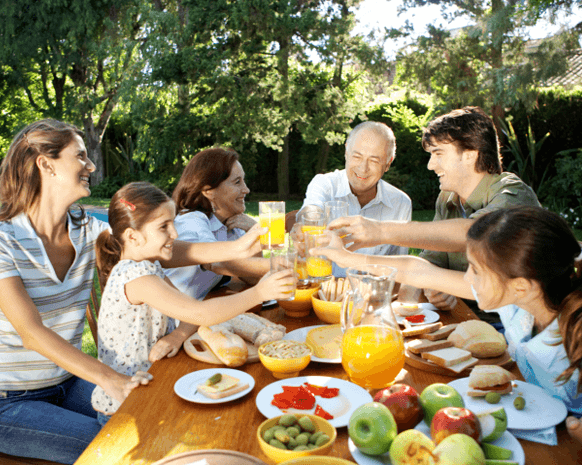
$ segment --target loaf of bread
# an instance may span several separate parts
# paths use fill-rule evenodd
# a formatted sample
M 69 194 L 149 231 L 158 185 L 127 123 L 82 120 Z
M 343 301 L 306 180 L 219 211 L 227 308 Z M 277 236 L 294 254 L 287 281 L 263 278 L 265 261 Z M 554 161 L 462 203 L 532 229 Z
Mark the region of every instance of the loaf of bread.
M 503 354 L 507 347 L 507 344 L 503 335 L 498 332 L 492 325 L 480 320 L 470 320 L 458 324 L 457 328 L 448 336 L 448 340 L 456 347 L 470 351 L 473 356 L 479 358 L 488 358 L 497 357 Z
M 248 355 L 248 350 L 244 341 L 241 337 L 218 325 L 211 327 L 200 326 L 198 330 L 198 333 L 202 340 L 207 344 L 218 359 L 228 367 L 236 367 L 240 366 L 246 362 Z

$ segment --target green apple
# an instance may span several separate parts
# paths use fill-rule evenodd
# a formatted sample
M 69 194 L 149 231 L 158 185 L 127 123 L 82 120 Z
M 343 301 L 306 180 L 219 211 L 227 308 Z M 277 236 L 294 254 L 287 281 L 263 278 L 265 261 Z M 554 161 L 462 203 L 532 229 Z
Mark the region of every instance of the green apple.
M 495 441 L 503 435 L 507 428 L 507 416 L 503 407 L 498 407 L 481 412 L 477 414 L 481 425 L 482 436 L 481 441 L 486 443 Z
M 464 434 L 453 434 L 442 440 L 433 451 L 433 455 L 435 459 L 435 463 L 439 465 L 485 465 L 486 461 L 484 453 L 478 443 L 471 437 Z
M 452 407 L 465 407 L 462 395 L 452 387 L 446 384 L 440 383 L 435 383 L 426 387 L 422 392 L 420 396 L 420 401 L 424 411 L 424 422 L 430 427 L 434 414 L 442 408 L 451 406 Z
M 482 443 L 481 446 L 485 455 L 486 459 L 490 459 L 507 460 L 512 458 L 513 453 L 511 450 L 507 449 L 487 443 Z
M 409 429 L 404 431 L 396 436 L 390 448 L 389 453 L 392 465 L 408 465 L 412 464 L 419 465 L 433 465 L 434 461 L 432 455 L 435 445 L 433 441 L 427 436 L 421 432 L 413 429 Z
M 397 425 L 391 412 L 386 406 L 378 402 L 369 402 L 358 407 L 352 414 L 349 420 L 348 429 L 348 434 L 356 446 L 362 453 L 370 455 L 380 455 L 388 452 L 393 441 L 397 434 Z

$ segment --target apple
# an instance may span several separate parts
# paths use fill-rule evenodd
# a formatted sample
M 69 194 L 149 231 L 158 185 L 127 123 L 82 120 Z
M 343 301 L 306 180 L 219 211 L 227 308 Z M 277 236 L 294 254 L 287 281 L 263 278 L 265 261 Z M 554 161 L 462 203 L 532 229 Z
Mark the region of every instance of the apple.
M 481 424 L 482 436 L 481 442 L 492 442 L 498 439 L 503 435 L 507 428 L 507 416 L 503 407 L 498 407 L 478 413 L 477 416 Z
M 392 465 L 408 465 L 412 464 L 419 465 L 433 465 L 434 461 L 432 455 L 435 445 L 433 441 L 420 431 L 412 429 L 409 429 L 397 435 L 392 444 L 389 451 L 390 458 Z
M 452 434 L 441 441 L 432 452 L 435 459 L 434 463 L 441 465 L 486 465 L 486 459 L 483 451 L 477 442 L 470 436 L 463 434 Z
M 451 406 L 458 407 L 465 407 L 462 395 L 452 387 L 446 384 L 440 383 L 435 383 L 426 387 L 422 392 L 420 396 L 420 401 L 424 411 L 424 422 L 430 427 L 432 419 L 435 413 L 442 408 Z
M 349 420 L 348 427 L 348 434 L 358 449 L 365 454 L 372 455 L 380 455 L 385 453 L 389 450 L 392 443 L 397 434 L 397 425 L 391 412 L 385 405 L 377 402 L 368 402 L 358 407 L 352 414 Z
M 415 427 L 424 417 L 424 412 L 420 402 L 420 398 L 416 390 L 410 386 L 405 384 L 394 384 L 391 386 L 378 391 L 374 397 L 374 401 L 384 404 L 392 413 L 397 424 L 399 433 Z
M 446 407 L 437 411 L 433 417 L 431 424 L 431 436 L 437 445 L 448 436 L 458 433 L 465 434 L 473 438 L 474 440 L 479 441 L 481 434 L 481 425 L 478 417 L 471 411 L 462 407 Z

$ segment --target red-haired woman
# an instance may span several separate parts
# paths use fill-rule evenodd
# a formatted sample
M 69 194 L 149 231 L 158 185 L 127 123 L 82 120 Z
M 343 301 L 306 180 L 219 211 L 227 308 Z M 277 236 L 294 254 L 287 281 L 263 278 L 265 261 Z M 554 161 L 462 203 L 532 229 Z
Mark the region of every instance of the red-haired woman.
M 178 212 L 175 223 L 180 240 L 191 242 L 218 242 L 235 240 L 256 223 L 254 220 L 245 214 L 245 198 L 249 191 L 245 183 L 245 173 L 239 161 L 239 155 L 233 150 L 222 148 L 210 148 L 197 153 L 186 166 L 172 196 Z M 254 283 L 269 270 L 269 260 L 256 257 L 192 267 L 184 267 L 166 271 L 166 274 L 179 289 L 195 298 L 202 299 L 214 287 L 224 281 L 225 276 L 236 276 L 249 283 Z

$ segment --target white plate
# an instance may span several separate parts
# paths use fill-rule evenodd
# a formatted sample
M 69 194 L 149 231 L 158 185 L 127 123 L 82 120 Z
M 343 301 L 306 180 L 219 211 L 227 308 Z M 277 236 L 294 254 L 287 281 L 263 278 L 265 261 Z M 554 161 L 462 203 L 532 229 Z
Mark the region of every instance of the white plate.
M 339 388 L 339 395 L 333 398 L 326 399 L 316 395 L 316 404 L 335 417 L 329 421 L 335 428 L 340 427 L 347 426 L 350 417 L 355 409 L 363 404 L 373 400 L 372 396 L 363 388 L 353 383 L 333 377 L 315 376 L 308 376 L 285 379 L 277 381 L 267 386 L 260 391 L 256 398 L 256 403 L 259 410 L 265 417 L 270 418 L 284 414 L 281 410 L 270 403 L 275 395 L 283 392 L 282 386 L 299 386 L 306 382 L 313 385 L 330 387 L 331 388 Z M 308 410 L 301 410 L 289 409 L 288 412 L 306 413 L 314 414 L 315 408 Z
M 508 419 L 508 428 L 531 430 L 550 427 L 560 423 L 567 417 L 567 409 L 563 401 L 552 396 L 540 387 L 523 381 L 513 381 L 513 390 L 511 394 L 501 395 L 501 401 L 495 405 L 504 406 Z M 454 380 L 448 384 L 456 389 L 463 397 L 466 408 L 476 413 L 493 408 L 495 406 L 486 402 L 483 397 L 470 397 L 466 395 L 468 388 L 468 377 Z M 526 407 L 520 411 L 514 408 L 513 401 L 518 396 L 522 396 L 526 402 Z
M 312 329 L 330 325 L 316 325 L 297 329 L 286 334 L 282 339 L 289 340 L 294 340 L 300 342 L 305 342 L 307 334 Z M 312 355 L 311 360 L 313 361 L 327 363 L 341 363 L 341 358 L 337 358 L 333 359 L 329 358 L 320 358 Z
M 430 303 L 419 303 L 413 304 L 397 301 L 391 302 L 391 306 L 394 312 L 395 316 L 399 316 L 397 312 L 400 307 L 404 305 L 418 305 L 419 309 L 423 311 L 429 310 L 430 311 L 434 311 L 438 310 L 437 307 Z
M 175 383 L 174 388 L 175 393 L 184 400 L 204 404 L 215 404 L 227 402 L 237 399 L 244 396 L 254 388 L 255 382 L 254 378 L 250 375 L 242 371 L 226 368 L 214 368 L 210 369 L 199 370 L 188 374 L 182 377 Z M 217 399 L 208 398 L 199 392 L 195 393 L 197 385 L 201 384 L 216 373 L 226 374 L 238 378 L 241 383 L 250 385 L 247 389 L 229 396 L 223 398 Z
M 508 431 L 505 431 L 502 437 L 491 443 L 497 446 L 511 450 L 513 453 L 511 461 L 516 462 L 520 465 L 525 465 L 525 455 L 522 447 L 518 440 Z M 360 465 L 390 465 L 391 461 L 388 453 L 378 456 L 372 456 L 364 454 L 359 451 L 351 439 L 349 438 L 348 443 L 349 450 L 356 463 Z M 430 429 L 423 421 L 414 428 L 430 437 Z
M 416 315 L 423 314 L 425 317 L 424 321 L 420 323 L 416 323 L 410 322 L 411 326 L 418 325 L 427 324 L 437 322 L 440 318 L 439 314 L 431 310 L 423 310 Z M 395 314 L 398 324 L 403 324 L 405 317 L 401 316 Z

